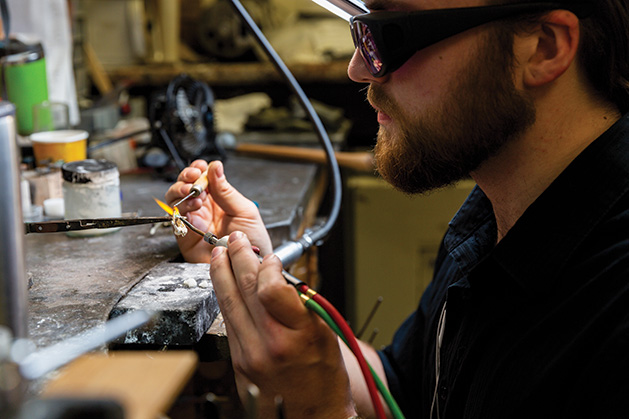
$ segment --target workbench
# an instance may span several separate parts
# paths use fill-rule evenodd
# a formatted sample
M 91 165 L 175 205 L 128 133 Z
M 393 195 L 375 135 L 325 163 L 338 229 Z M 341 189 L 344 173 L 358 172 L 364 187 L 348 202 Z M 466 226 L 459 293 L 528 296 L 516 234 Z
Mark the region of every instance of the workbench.
M 143 280 L 147 272 L 165 262 L 182 260 L 170 225 L 162 226 L 141 225 L 124 227 L 113 233 L 92 237 L 70 237 L 63 233 L 29 234 L 25 237 L 26 271 L 29 282 L 29 338 L 39 347 L 45 347 L 104 324 L 113 308 L 135 286 Z M 306 220 L 306 214 L 311 210 L 317 184 L 321 184 L 319 167 L 312 164 L 290 163 L 229 156 L 224 164 L 227 180 L 249 198 L 258 203 L 262 217 L 271 235 L 274 247 L 298 235 Z M 153 173 L 121 175 L 122 210 L 126 214 L 132 213 L 141 216 L 160 216 L 164 213 L 154 202 L 153 197 L 162 199 L 170 184 Z M 221 323 L 212 325 L 210 333 L 225 334 Z

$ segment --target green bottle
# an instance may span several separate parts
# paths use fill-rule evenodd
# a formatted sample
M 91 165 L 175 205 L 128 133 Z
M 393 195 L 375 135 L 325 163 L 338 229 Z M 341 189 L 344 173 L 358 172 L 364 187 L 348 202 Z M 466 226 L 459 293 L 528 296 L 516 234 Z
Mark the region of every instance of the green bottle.
M 33 127 L 33 105 L 49 100 L 46 73 L 46 66 L 43 48 L 41 43 L 27 44 L 16 39 L 10 39 L 9 43 L 0 48 L 0 61 L 2 65 L 2 97 L 16 105 L 16 118 L 17 132 L 21 135 L 28 135 L 32 133 Z

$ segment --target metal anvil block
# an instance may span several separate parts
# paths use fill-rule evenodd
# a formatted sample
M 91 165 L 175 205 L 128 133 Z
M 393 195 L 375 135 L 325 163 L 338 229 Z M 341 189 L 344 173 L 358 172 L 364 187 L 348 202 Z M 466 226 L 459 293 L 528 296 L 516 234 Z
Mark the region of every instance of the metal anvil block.
M 196 344 L 210 327 L 219 313 L 219 308 L 212 284 L 209 277 L 209 264 L 200 264 L 164 262 L 151 269 L 115 306 L 108 317 L 113 318 L 133 310 L 144 310 L 156 313 L 156 318 L 142 327 L 129 332 L 115 342 L 122 344 L 186 345 Z

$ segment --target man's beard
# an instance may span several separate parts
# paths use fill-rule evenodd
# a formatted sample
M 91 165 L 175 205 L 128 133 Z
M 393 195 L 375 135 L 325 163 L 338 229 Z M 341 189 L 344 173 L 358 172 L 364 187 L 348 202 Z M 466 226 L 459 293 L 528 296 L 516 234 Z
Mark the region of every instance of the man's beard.
M 378 170 L 382 177 L 398 189 L 408 194 L 421 193 L 449 185 L 467 176 L 504 145 L 527 129 L 535 120 L 535 110 L 532 100 L 516 90 L 512 78 L 511 64 L 514 58 L 499 47 L 495 37 L 493 41 L 485 40 L 476 59 L 455 78 L 455 82 L 441 105 L 426 110 L 420 115 L 409 115 L 403 108 L 388 97 L 380 85 L 370 84 L 368 98 L 373 105 L 392 118 L 398 135 L 381 125 L 374 152 Z

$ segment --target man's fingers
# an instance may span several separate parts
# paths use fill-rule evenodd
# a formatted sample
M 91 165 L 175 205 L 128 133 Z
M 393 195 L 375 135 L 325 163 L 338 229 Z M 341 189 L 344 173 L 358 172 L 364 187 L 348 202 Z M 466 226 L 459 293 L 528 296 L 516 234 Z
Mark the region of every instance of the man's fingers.
M 268 255 L 263 261 L 258 278 L 257 291 L 258 297 L 268 313 L 276 320 L 288 328 L 296 330 L 310 326 L 312 321 L 311 315 L 300 299 L 296 290 L 292 285 L 288 284 L 281 274 L 283 268 L 280 260 L 274 255 Z
M 253 252 L 251 244 L 246 235 L 241 232 L 237 231 L 230 234 L 229 239 L 229 254 L 235 278 L 243 299 L 249 308 L 254 322 L 262 321 L 266 315 L 258 299 L 257 290 L 258 272 L 260 268 L 260 263 L 257 255 Z
M 277 322 L 290 329 L 298 329 L 310 326 L 312 319 L 293 286 L 287 284 L 281 273 L 283 268 L 279 259 L 274 256 L 266 257 L 261 266 L 257 256 L 252 252 L 249 240 L 243 233 L 235 232 L 230 235 L 229 242 L 229 253 L 235 277 L 243 299 L 248 306 L 254 322 L 260 326 L 265 325 L 270 316 Z
M 224 324 L 229 340 L 229 348 L 232 359 L 241 359 L 244 355 L 244 350 L 238 335 L 232 326 L 228 318 L 223 315 L 223 320 Z
M 191 163 L 189 167 L 184 168 L 178 175 L 177 181 L 186 182 L 193 182 L 198 179 L 203 172 L 207 169 L 208 163 L 203 160 L 196 160 Z
M 275 323 L 291 329 L 296 329 L 309 326 L 312 320 L 307 310 L 302 303 L 294 287 L 287 284 L 281 273 L 282 267 L 281 263 L 277 257 L 271 256 L 261 265 L 258 258 L 251 249 L 251 245 L 246 236 L 238 231 L 230 235 L 229 242 L 229 253 L 233 269 L 243 300 L 248 306 L 249 311 L 257 327 L 263 329 Z
M 236 335 L 250 336 L 252 337 L 257 334 L 253 320 L 248 307 L 245 303 L 233 272 L 226 248 L 217 246 L 212 250 L 212 254 L 210 268 L 210 274 L 216 293 L 219 305 L 225 319 L 228 319 Z
M 204 160 L 195 160 L 190 166 L 183 169 L 179 174 L 176 183 L 171 186 L 165 195 L 166 202 L 171 206 L 178 202 L 184 197 L 189 194 L 192 185 L 201 175 L 207 168 L 208 164 Z M 202 203 L 202 199 L 205 198 L 205 191 L 198 198 L 198 200 L 190 198 L 183 203 L 178 207 L 181 213 L 184 214 L 198 209 Z
M 202 160 L 195 160 L 190 166 L 183 169 L 178 175 L 177 180 L 169 189 L 165 195 L 167 201 L 170 205 L 180 199 L 188 193 L 192 183 L 196 180 L 207 167 L 207 163 Z
M 248 216 L 242 211 L 257 211 L 254 204 L 233 187 L 227 180 L 224 174 L 222 162 L 213 160 L 210 164 L 208 174 L 208 188 L 214 200 L 226 213 L 243 217 Z

